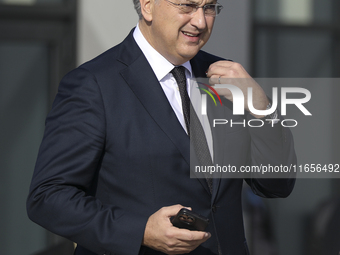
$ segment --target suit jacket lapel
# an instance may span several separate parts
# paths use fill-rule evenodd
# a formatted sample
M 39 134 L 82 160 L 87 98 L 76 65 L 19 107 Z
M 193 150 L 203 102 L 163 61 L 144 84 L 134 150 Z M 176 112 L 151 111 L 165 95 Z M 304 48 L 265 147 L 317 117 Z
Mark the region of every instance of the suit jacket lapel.
M 190 147 L 189 138 L 179 122 L 151 67 L 140 49 L 136 43 L 132 35 L 132 30 L 130 34 L 123 43 L 124 46 L 121 51 L 117 59 L 121 62 L 128 66 L 123 70 L 120 73 L 136 96 L 154 120 L 180 151 L 185 161 L 190 165 Z
M 150 65 L 142 52 L 136 43 L 133 37 L 133 29 L 122 44 L 122 49 L 117 59 L 119 61 L 125 64 L 126 68 L 120 72 L 120 73 L 136 96 L 148 112 L 159 126 L 180 151 L 184 159 L 190 167 L 190 142 L 189 138 L 179 122 Z M 205 72 L 205 66 L 193 61 L 192 63 L 195 76 L 202 77 Z M 205 179 L 198 179 L 207 192 L 210 193 L 208 186 Z

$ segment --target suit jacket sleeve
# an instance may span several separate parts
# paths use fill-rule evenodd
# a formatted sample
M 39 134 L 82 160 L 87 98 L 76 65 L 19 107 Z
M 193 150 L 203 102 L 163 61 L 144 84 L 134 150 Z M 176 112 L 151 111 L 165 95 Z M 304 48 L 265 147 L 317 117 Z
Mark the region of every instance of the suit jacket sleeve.
M 95 182 L 102 160 L 106 137 L 105 112 L 100 89 L 94 76 L 87 70 L 79 68 L 66 76 L 61 82 L 58 94 L 54 102 L 52 110 L 47 117 L 44 137 L 40 149 L 27 203 L 28 215 L 32 220 L 51 231 L 65 237 L 98 254 L 109 254 L 113 252 L 120 254 L 127 254 L 126 247 L 129 247 L 129 254 L 138 254 L 141 244 L 147 219 L 136 212 L 124 210 L 114 205 L 104 204 L 95 197 Z
M 254 193 L 260 196 L 273 198 L 280 197 L 287 197 L 292 192 L 295 182 L 295 177 L 296 175 L 293 171 L 293 167 L 297 162 L 292 134 L 289 128 L 284 127 L 279 123 L 273 125 L 266 123 L 262 128 L 249 128 L 251 138 L 250 155 L 250 165 L 261 166 L 286 166 L 292 170 L 286 173 L 277 173 L 281 178 L 273 178 L 273 174 L 266 174 L 260 173 L 252 174 L 252 178 L 245 180 L 251 187 Z M 249 113 L 248 118 L 249 120 L 251 118 Z M 271 178 L 265 178 L 270 175 Z
M 293 138 L 289 128 L 284 128 L 281 124 L 277 123 L 273 128 L 271 125 L 267 124 L 260 128 L 248 128 L 250 137 L 249 153 L 247 162 L 243 162 L 247 165 L 253 165 L 258 166 L 262 165 L 281 166 L 279 165 L 287 166 L 296 165 L 296 154 L 295 154 Z M 266 178 L 266 175 L 253 174 L 246 182 L 250 185 L 254 193 L 263 197 L 286 197 L 292 192 L 295 182 L 295 173 L 285 173 L 287 174 L 282 174 L 280 179 Z M 207 70 L 211 64 L 217 61 L 226 60 L 202 51 L 192 60 L 192 64 L 196 77 L 205 77 L 205 70 Z M 228 118 L 232 118 L 231 111 L 230 111 L 232 103 L 226 99 L 222 99 L 224 105 L 229 105 Z M 246 118 L 247 121 L 255 117 L 247 113 Z

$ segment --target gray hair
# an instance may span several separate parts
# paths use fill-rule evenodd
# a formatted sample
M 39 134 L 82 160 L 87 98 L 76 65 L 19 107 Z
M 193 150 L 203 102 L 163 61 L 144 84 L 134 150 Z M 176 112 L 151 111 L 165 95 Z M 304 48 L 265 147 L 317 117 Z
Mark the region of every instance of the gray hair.
M 138 15 L 140 20 L 143 18 L 142 12 L 141 9 L 140 0 L 133 0 L 134 7 Z M 156 4 L 158 1 L 159 0 L 155 0 Z M 1 3 L 1 0 L 0 1 Z
M 139 17 L 139 19 L 142 19 L 143 17 L 142 15 L 140 1 L 138 0 L 133 0 L 134 6 L 135 9 Z

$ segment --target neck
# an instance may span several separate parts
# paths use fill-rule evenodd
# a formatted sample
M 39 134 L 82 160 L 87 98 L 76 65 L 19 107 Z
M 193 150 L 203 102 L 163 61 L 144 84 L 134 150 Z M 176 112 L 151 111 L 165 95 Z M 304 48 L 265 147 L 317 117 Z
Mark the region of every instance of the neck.
M 160 51 L 156 45 L 156 44 L 153 39 L 154 37 L 151 32 L 151 26 L 152 26 L 151 22 L 146 21 L 146 20 L 143 19 L 139 21 L 138 25 L 140 30 L 144 37 L 151 46 L 159 53 L 171 63 L 175 66 L 177 66 L 181 65 L 186 62 L 190 60 L 191 59 L 179 59 L 175 57 L 164 54 L 162 51 Z

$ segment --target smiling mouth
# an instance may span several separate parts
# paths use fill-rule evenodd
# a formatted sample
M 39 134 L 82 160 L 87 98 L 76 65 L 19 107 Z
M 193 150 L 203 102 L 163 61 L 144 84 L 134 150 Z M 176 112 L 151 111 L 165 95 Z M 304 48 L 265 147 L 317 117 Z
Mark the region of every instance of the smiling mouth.
M 194 34 L 186 32 L 184 32 L 182 31 L 183 34 L 190 37 L 199 37 L 200 34 Z

